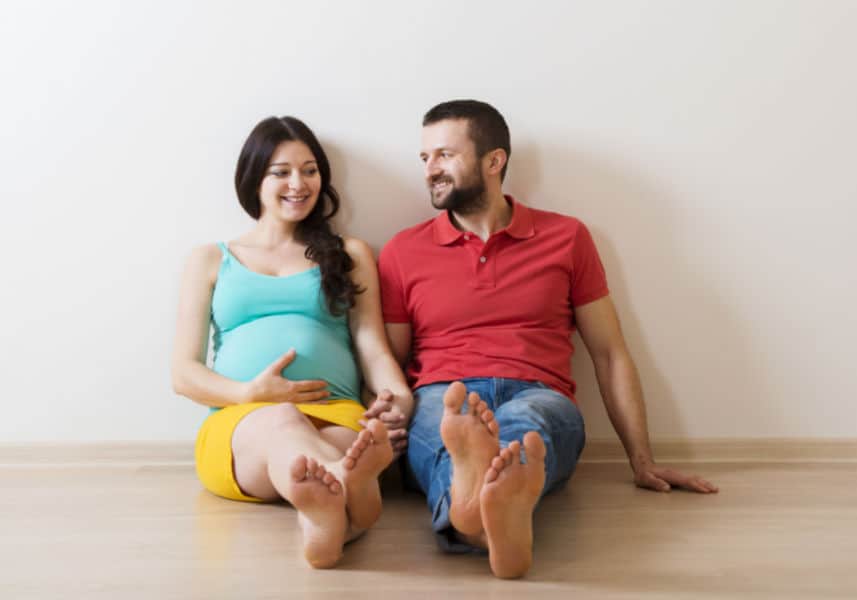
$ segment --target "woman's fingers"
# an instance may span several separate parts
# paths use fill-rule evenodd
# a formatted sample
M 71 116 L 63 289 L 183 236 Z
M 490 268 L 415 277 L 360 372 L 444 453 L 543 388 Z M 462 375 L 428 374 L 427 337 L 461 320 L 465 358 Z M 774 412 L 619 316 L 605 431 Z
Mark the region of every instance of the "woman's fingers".
M 279 374 L 296 358 L 296 350 L 291 349 L 271 363 L 268 368 L 272 373 Z
M 324 388 L 327 386 L 327 382 L 323 380 L 300 380 L 290 382 L 294 390 L 301 392 L 307 392 L 319 390 Z

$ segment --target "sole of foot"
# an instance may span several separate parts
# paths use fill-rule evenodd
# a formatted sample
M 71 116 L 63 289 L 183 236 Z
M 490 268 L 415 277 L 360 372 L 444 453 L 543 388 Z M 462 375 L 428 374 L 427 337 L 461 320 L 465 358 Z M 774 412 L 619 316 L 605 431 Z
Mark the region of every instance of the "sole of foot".
M 291 465 L 290 476 L 289 500 L 298 512 L 298 518 L 303 534 L 304 556 L 313 568 L 330 568 L 336 565 L 341 557 L 348 524 L 345 508 L 345 498 L 341 484 L 332 473 L 328 471 L 314 459 L 302 455 L 295 458 Z
M 546 452 L 544 442 L 536 432 L 529 432 L 524 436 L 523 443 L 526 464 L 520 462 L 521 445 L 518 441 L 512 443 L 494 458 L 484 476 L 484 482 L 480 495 L 481 510 L 489 552 L 489 561 L 493 574 L 500 578 L 518 578 L 526 574 L 532 563 L 532 546 L 533 542 L 532 515 L 543 488 L 545 479 L 544 460 Z
M 450 519 L 453 527 L 462 534 L 474 536 L 483 530 L 480 503 L 480 493 L 486 470 L 499 450 L 499 428 L 492 412 L 476 393 L 466 394 L 466 387 L 461 382 L 453 382 L 443 397 L 444 411 L 440 427 L 441 437 L 452 461 L 452 473 Z M 467 410 L 461 413 L 466 398 Z
M 386 427 L 379 419 L 372 419 L 360 433 L 342 459 L 342 477 L 345 490 L 347 511 L 353 527 L 360 529 L 366 529 L 375 523 L 381 514 L 382 502 L 378 478 L 381 473 L 393 460 L 393 450 Z

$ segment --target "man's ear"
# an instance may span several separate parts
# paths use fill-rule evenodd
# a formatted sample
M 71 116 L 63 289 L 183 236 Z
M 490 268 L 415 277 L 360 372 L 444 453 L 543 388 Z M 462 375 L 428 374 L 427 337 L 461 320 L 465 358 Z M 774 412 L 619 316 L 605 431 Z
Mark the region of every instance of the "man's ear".
M 486 156 L 489 174 L 500 174 L 507 161 L 507 155 L 505 150 L 498 148 L 487 153 Z

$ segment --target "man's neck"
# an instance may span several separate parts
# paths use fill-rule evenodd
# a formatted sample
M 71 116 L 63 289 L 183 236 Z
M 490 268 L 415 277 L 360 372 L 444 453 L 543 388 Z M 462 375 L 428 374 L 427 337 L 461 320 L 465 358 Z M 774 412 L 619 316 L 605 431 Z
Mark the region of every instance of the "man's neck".
M 451 220 L 458 229 L 473 233 L 485 242 L 493 234 L 507 227 L 512 219 L 512 207 L 506 200 L 500 190 L 488 196 L 485 208 L 477 212 L 463 215 L 454 212 L 450 213 Z

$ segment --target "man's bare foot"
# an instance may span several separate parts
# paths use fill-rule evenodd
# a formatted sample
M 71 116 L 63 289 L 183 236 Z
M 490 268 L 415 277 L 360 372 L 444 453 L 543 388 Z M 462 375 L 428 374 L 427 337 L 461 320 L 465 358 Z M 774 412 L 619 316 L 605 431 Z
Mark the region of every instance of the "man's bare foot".
M 304 554 L 307 561 L 315 568 L 329 568 L 334 566 L 341 558 L 348 522 L 345 510 L 345 499 L 342 486 L 336 478 L 314 459 L 300 455 L 291 463 L 290 474 L 291 478 L 288 499 L 298 512 L 298 519 L 303 532 Z
M 452 471 L 450 519 L 452 525 L 460 534 L 471 535 L 480 533 L 483 529 L 480 508 L 480 493 L 486 470 L 499 451 L 498 426 L 492 412 L 475 392 L 468 395 L 468 411 L 461 415 L 466 392 L 465 386 L 459 382 L 454 382 L 448 388 L 443 398 L 444 412 L 440 427 L 441 436 L 452 462 Z
M 527 464 L 520 464 L 520 442 L 514 441 L 495 457 L 485 475 L 480 497 L 481 510 L 489 551 L 490 566 L 495 576 L 502 578 L 515 578 L 523 576 L 529 569 L 532 562 L 532 515 L 545 481 L 544 461 L 546 450 L 543 440 L 536 432 L 530 431 L 524 437 L 523 443 Z
M 379 419 L 370 419 L 366 429 L 362 430 L 342 459 L 343 475 L 347 511 L 353 527 L 360 529 L 368 528 L 376 522 L 381 513 L 382 503 L 378 479 L 379 475 L 392 461 L 393 451 L 386 426 Z

